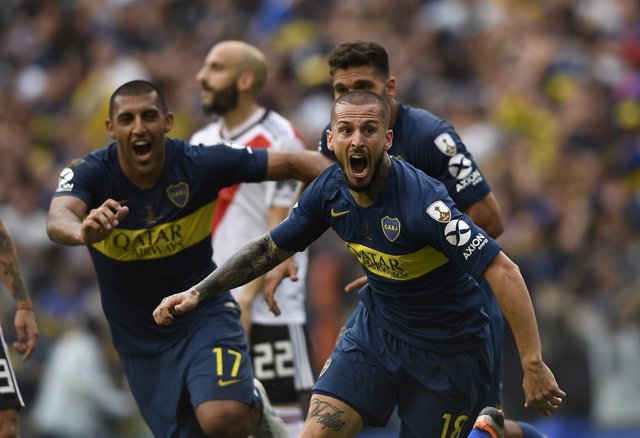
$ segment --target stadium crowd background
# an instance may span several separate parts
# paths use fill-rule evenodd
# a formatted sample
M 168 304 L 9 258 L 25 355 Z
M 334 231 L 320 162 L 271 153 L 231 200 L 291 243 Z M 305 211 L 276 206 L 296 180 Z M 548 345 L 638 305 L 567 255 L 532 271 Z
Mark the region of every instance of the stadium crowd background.
M 134 409 L 124 409 L 118 391 L 125 388 L 98 303 L 96 280 L 85 248 L 63 248 L 48 242 L 45 230 L 46 211 L 60 170 L 69 160 L 109 142 L 104 129 L 109 95 L 119 84 L 134 78 L 148 78 L 161 85 L 177 118 L 172 136 L 186 138 L 207 120 L 202 114 L 195 75 L 212 43 L 224 39 L 243 39 L 261 48 L 268 56 L 270 77 L 261 101 L 294 121 L 312 149 L 328 119 L 332 95 L 325 57 L 336 42 L 371 38 L 389 49 L 393 74 L 399 79 L 399 100 L 427 108 L 453 124 L 481 165 L 501 205 L 506 227 L 499 241 L 523 270 L 537 311 L 546 359 L 568 396 L 562 410 L 546 421 L 524 407 L 517 355 L 510 340 L 506 355 L 505 403 L 510 417 L 534 421 L 552 437 L 640 437 L 640 68 L 640 3 L 634 0 L 217 0 L 80 0 L 2 0 L 0 10 L 0 215 L 15 237 L 25 276 L 38 312 L 41 335 L 36 355 L 26 364 L 14 362 L 27 407 L 21 414 L 24 437 L 47 436 L 37 432 L 36 402 L 43 397 L 48 410 L 54 410 L 62 391 L 75 392 L 68 397 L 83 397 L 103 424 L 96 437 L 140 437 L 146 435 Z M 309 278 L 309 317 L 315 334 L 318 368 L 323 363 L 342 321 L 357 297 L 342 293 L 342 287 L 361 272 L 329 232 L 312 247 Z M 45 370 L 56 348 L 81 348 L 64 339 L 75 332 L 90 333 L 100 361 L 73 371 L 71 380 L 83 385 L 61 385 L 56 397 L 42 395 L 42 388 L 65 377 Z M 2 293 L 1 314 L 6 340 L 13 341 L 11 303 Z M 80 378 L 93 372 L 99 376 L 87 383 Z M 113 391 L 113 398 L 95 396 L 102 391 Z M 71 404 L 59 411 L 73 416 Z

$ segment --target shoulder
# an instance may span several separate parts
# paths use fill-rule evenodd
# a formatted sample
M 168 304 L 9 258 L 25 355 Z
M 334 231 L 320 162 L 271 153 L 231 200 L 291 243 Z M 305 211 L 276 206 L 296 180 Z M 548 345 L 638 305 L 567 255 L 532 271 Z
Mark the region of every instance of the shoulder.
M 440 131 L 443 131 L 453 129 L 451 125 L 442 118 L 423 108 L 419 108 L 404 104 L 398 104 L 398 123 L 409 125 L 415 129 L 416 128 L 425 133 L 436 134 Z
M 400 186 L 408 191 L 426 191 L 437 195 L 441 190 L 443 194 L 447 193 L 446 188 L 442 182 L 430 176 L 406 161 L 392 158 L 394 166 L 394 171 L 396 172 L 398 181 Z
M 261 123 L 264 129 L 272 135 L 276 139 L 286 139 L 288 138 L 301 140 L 301 136 L 300 134 L 291 121 L 276 111 L 271 110 L 267 110 Z
M 200 129 L 195 132 L 192 136 L 189 141 L 190 144 L 195 145 L 202 144 L 206 145 L 219 142 L 220 136 L 220 128 L 221 124 L 219 121 L 215 121 L 206 125 Z
M 316 196 L 322 196 L 331 197 L 331 195 L 345 186 L 345 183 L 343 174 L 338 163 L 334 163 L 323 171 L 309 186 L 304 193 L 308 192 L 312 193 Z
M 113 165 L 117 159 L 116 145 L 114 143 L 110 145 L 96 150 L 74 159 L 65 165 L 65 169 L 69 169 L 83 171 L 99 172 L 102 169 L 108 170 Z

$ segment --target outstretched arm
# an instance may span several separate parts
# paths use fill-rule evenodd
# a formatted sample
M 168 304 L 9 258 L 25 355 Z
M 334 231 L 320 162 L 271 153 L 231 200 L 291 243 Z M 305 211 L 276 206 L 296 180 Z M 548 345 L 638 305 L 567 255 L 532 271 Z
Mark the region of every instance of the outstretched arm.
M 15 301 L 17 308 L 14 320 L 14 324 L 17 336 L 17 342 L 14 343 L 14 348 L 22 354 L 22 360 L 26 361 L 35 350 L 38 336 L 38 329 L 32 303 L 19 267 L 17 252 L 12 237 L 2 221 L 0 219 L 0 278 Z
M 291 151 L 271 150 L 268 150 L 268 161 L 267 180 L 274 180 L 296 179 L 308 183 L 314 180 L 325 169 L 333 163 L 319 152 L 311 151 Z
M 86 215 L 88 207 L 83 201 L 74 196 L 58 196 L 53 199 L 50 206 L 47 223 L 47 232 L 51 240 L 65 245 L 89 245 L 100 241 L 108 237 L 128 213 L 128 207 L 122 206 L 116 201 L 112 199 L 106 200 L 100 207 L 93 209 Z
M 164 298 L 158 307 L 154 310 L 153 315 L 157 324 L 162 325 L 170 324 L 174 316 L 194 309 L 200 301 L 214 295 L 243 285 L 262 275 L 295 253 L 278 247 L 271 238 L 270 234 L 266 234 L 251 241 L 232 256 L 203 280 L 188 290 Z
M 543 361 L 540 341 L 536 319 L 528 290 L 517 265 L 501 251 L 485 271 L 484 276 L 491 286 L 495 294 L 501 309 L 512 329 L 518 350 L 524 374 L 523 388 L 525 393 L 525 406 L 535 406 L 545 417 L 559 407 L 566 395 L 559 387 L 552 372 Z

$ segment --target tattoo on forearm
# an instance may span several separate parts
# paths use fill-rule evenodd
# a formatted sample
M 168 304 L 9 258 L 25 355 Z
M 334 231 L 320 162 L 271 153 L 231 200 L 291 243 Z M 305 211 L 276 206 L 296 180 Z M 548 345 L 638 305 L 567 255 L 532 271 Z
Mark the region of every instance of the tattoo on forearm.
M 308 421 L 311 421 L 312 418 L 316 418 L 317 423 L 322 426 L 322 429 L 330 429 L 334 431 L 339 431 L 344 427 L 346 423 L 343 418 L 345 412 L 332 404 L 327 402 L 314 399 L 311 403 L 309 410 Z
M 284 251 L 276 246 L 268 233 L 253 240 L 243 247 L 233 256 L 195 287 L 201 295 L 202 298 L 206 298 L 214 294 L 243 285 L 267 272 L 292 255 L 291 251 Z
M 1 277 L 5 284 L 16 301 L 20 300 L 27 299 L 27 289 L 20 273 L 13 243 L 9 235 L 0 231 L 0 266 L 2 270 Z

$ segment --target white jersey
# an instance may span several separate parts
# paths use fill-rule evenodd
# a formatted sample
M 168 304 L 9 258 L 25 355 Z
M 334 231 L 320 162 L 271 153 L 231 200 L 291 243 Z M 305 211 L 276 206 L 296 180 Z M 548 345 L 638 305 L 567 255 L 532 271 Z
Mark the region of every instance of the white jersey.
M 213 234 L 213 259 L 217 265 L 221 264 L 252 239 L 269 231 L 267 212 L 270 207 L 291 207 L 297 184 L 297 181 L 266 181 L 259 183 L 243 183 L 228 187 L 220 191 L 214 215 Z M 251 146 L 255 148 L 269 148 L 281 150 L 304 150 L 305 148 L 300 136 L 291 123 L 278 113 L 260 108 L 240 126 L 228 133 L 223 127 L 221 120 L 209 124 L 192 136 L 190 143 L 210 145 L 222 142 Z M 298 281 L 283 280 L 277 291 L 276 298 L 282 313 L 277 319 L 269 310 L 264 299 L 259 297 L 253 302 L 251 320 L 255 324 L 274 325 L 299 324 L 306 323 L 305 300 L 306 291 L 307 251 L 295 254 L 295 259 L 298 264 Z M 231 290 L 234 295 L 238 294 L 241 288 Z

